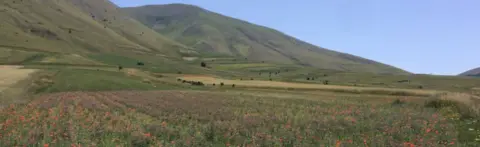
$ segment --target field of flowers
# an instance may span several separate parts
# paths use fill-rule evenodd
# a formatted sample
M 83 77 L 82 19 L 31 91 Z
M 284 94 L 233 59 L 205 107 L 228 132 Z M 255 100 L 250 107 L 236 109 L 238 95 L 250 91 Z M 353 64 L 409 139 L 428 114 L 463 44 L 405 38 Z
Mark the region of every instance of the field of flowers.
M 351 99 L 347 97 L 336 97 L 332 95 L 336 99 L 318 97 L 316 100 L 299 98 L 291 99 L 249 95 L 238 93 L 233 93 L 198 91 L 152 91 L 146 92 L 121 91 L 117 92 L 72 92 L 43 95 L 26 105 L 13 105 L 2 110 L 0 116 L 0 146 L 147 146 L 292 146 L 323 146 L 348 147 L 367 146 L 371 147 L 380 146 L 402 147 L 407 146 L 461 146 L 465 145 L 458 141 L 458 131 L 450 117 L 446 117 L 434 109 L 411 103 L 405 102 L 392 103 L 395 99 L 390 99 L 370 101 L 366 99 Z

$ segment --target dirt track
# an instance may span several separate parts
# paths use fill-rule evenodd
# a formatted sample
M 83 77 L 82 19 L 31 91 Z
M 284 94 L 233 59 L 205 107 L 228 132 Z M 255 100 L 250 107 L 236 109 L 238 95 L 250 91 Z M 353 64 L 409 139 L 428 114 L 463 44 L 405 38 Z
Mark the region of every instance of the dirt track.
M 0 91 L 4 90 L 5 89 L 23 79 L 27 78 L 29 75 L 30 74 L 36 71 L 37 70 L 31 69 L 21 69 L 21 66 L 0 66 Z

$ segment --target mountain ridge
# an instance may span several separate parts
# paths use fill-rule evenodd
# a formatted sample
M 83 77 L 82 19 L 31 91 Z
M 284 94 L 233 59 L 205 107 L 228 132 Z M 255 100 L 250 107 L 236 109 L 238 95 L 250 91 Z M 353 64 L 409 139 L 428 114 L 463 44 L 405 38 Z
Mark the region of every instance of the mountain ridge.
M 285 64 L 293 64 L 321 68 L 339 70 L 384 73 L 408 73 L 408 72 L 392 66 L 368 59 L 349 54 L 323 48 L 295 38 L 277 30 L 238 19 L 210 11 L 200 7 L 188 4 L 174 3 L 175 4 L 155 5 L 148 5 L 136 7 L 123 7 L 121 10 L 145 25 L 170 38 L 186 45 L 201 53 L 213 53 L 236 57 L 248 58 L 249 60 L 262 61 Z
M 21 50 L 30 52 L 64 54 L 112 53 L 123 52 L 132 53 L 155 53 L 162 54 L 174 57 L 180 57 L 178 50 L 189 50 L 189 48 L 154 31 L 119 11 L 118 7 L 109 1 L 99 0 L 59 0 L 55 1 L 47 0 L 38 0 L 34 1 L 4 1 L 0 8 L 0 18 L 3 20 L 0 23 L 0 47 L 5 48 L 1 50 Z
M 480 76 L 480 67 L 476 68 L 475 68 L 467 71 L 460 74 L 458 75 L 461 76 Z

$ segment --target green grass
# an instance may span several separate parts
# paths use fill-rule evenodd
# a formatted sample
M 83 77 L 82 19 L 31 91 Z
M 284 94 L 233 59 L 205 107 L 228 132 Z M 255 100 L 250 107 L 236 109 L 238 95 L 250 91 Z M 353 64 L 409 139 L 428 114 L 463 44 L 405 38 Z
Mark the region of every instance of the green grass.
M 355 56 L 341 53 L 321 48 L 296 39 L 281 32 L 268 28 L 212 12 L 206 10 L 195 6 L 179 4 L 161 5 L 124 8 L 122 10 L 145 25 L 179 42 L 195 49 L 199 52 L 201 57 L 228 57 L 240 59 L 247 58 L 248 61 L 253 61 L 258 62 L 265 61 L 269 63 L 300 65 L 310 65 L 317 68 L 380 73 L 406 73 L 405 71 L 386 65 Z M 178 12 L 179 8 L 184 11 Z
M 168 85 L 153 83 L 148 83 L 144 82 L 142 78 L 138 77 L 124 75 L 126 74 L 122 72 L 104 71 L 100 70 L 100 71 L 85 69 L 62 69 L 55 73 L 52 77 L 53 84 L 48 87 L 41 90 L 40 92 L 45 92 L 49 93 L 53 92 L 72 91 L 94 91 L 117 90 L 153 90 L 168 89 L 172 89 L 179 88 L 172 85 Z
M 35 59 L 41 58 L 42 54 L 37 52 L 31 52 L 19 50 L 9 49 L 0 47 L 0 64 L 20 64 L 32 61 L 33 60 L 37 60 Z
M 6 1 L 0 5 L 0 20 L 0 47 L 16 50 L 50 53 L 75 54 L 83 55 L 87 53 L 107 53 L 123 51 L 131 53 L 146 52 L 150 54 L 161 54 L 175 57 L 179 56 L 178 50 L 191 50 L 186 47 L 159 34 L 133 19 L 123 19 L 127 16 L 117 10 L 115 5 L 108 1 L 85 0 L 79 1 L 68 1 L 62 0 L 58 1 L 39 2 L 35 1 Z M 108 20 L 106 23 L 104 19 Z

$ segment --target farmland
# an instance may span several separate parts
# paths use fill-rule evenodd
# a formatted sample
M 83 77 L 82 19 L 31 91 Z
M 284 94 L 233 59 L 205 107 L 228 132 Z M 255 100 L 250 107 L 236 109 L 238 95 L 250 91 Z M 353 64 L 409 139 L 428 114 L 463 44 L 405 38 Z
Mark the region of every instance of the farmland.
M 189 91 L 155 91 L 147 92 L 117 91 L 115 92 L 71 92 L 42 95 L 24 107 L 20 107 L 13 105 L 3 111 L 1 119 L 3 126 L 1 142 L 5 146 L 47 144 L 55 146 L 83 145 L 92 146 L 143 146 L 148 145 L 185 146 L 321 146 L 341 145 L 346 146 L 380 146 L 384 145 L 399 146 L 406 144 L 412 144 L 425 146 L 454 145 L 459 144 L 455 127 L 449 120 L 454 118 L 444 117 L 432 109 L 427 109 L 411 104 L 390 105 L 394 99 L 385 99 L 379 104 L 378 100 L 358 99 L 351 99 L 347 97 L 337 97 L 328 99 L 306 100 L 300 97 L 278 99 L 273 97 L 246 95 L 221 92 Z
M 26 67 L 39 72 L 31 77 L 35 87 L 26 92 L 33 95 L 14 99 L 3 97 L 4 106 L 1 112 L 0 122 L 2 126 L 0 142 L 2 146 L 40 146 L 44 145 L 55 146 L 384 146 L 403 146 L 407 145 L 426 146 L 474 146 L 480 137 L 476 130 L 480 128 L 476 114 L 480 105 L 479 98 L 474 96 L 476 88 L 471 89 L 472 93 L 461 92 L 457 94 L 454 89 L 446 90 L 428 87 L 424 89 L 412 88 L 399 88 L 368 86 L 348 86 L 334 83 L 328 85 L 312 82 L 290 82 L 282 80 L 275 81 L 263 80 L 250 73 L 234 71 L 217 74 L 221 70 L 204 71 L 195 69 L 191 70 L 202 74 L 165 73 L 152 71 L 156 64 L 137 68 L 134 64 L 125 66 L 123 70 L 110 66 L 27 65 Z M 177 80 L 202 81 L 206 86 L 195 86 Z M 470 85 L 461 78 L 452 79 L 461 84 Z M 232 68 L 250 68 L 243 64 Z M 255 77 L 251 79 L 239 80 L 239 77 Z M 289 74 L 299 72 L 292 69 Z M 117 57 L 113 57 L 111 62 L 115 62 Z M 23 84 L 29 88 L 33 85 Z

